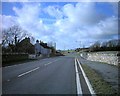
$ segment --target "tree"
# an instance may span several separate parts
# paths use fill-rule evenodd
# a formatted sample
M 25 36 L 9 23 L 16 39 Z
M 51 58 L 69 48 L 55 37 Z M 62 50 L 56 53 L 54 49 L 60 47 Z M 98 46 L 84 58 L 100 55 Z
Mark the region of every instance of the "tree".
M 7 29 L 3 29 L 2 33 L 3 35 L 3 39 L 2 37 L 3 44 L 12 44 L 16 45 L 17 43 L 18 42 L 19 42 L 24 38 L 27 36 L 27 31 L 23 30 L 19 25 L 15 25 Z
M 107 42 L 103 42 L 101 46 L 101 47 L 106 48 L 107 46 Z
M 112 39 L 114 40 L 111 40 L 103 42 L 102 43 L 101 45 L 99 42 L 95 42 L 91 47 L 90 45 L 90 51 L 118 51 L 120 49 L 119 40 L 115 39 L 116 40 Z
M 7 46 L 11 47 L 12 46 L 14 46 L 14 48 L 12 47 L 14 49 L 11 51 L 15 50 L 15 52 L 18 44 L 19 43 L 26 37 L 32 38 L 30 39 L 33 40 L 35 39 L 30 35 L 32 34 L 28 34 L 28 32 L 18 25 L 13 25 L 15 26 L 12 26 L 7 29 L 3 29 L 2 32 L 2 43 L 3 47 Z
M 100 44 L 101 45 L 99 41 L 97 41 L 90 47 L 93 48 L 100 48 Z
M 29 34 L 28 33 L 28 32 L 20 27 L 19 25 L 15 25 L 7 29 L 3 29 L 2 32 L 2 44 L 10 44 L 8 43 L 13 44 L 15 45 L 26 37 L 29 37 L 34 38 Z

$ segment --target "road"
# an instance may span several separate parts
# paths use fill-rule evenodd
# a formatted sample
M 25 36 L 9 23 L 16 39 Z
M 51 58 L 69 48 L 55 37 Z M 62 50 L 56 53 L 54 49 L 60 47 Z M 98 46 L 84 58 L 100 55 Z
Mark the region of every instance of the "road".
M 23 64 L 16 65 L 5 67 L 2 70 L 3 77 L 2 80 L 2 90 L 3 94 L 90 94 L 90 91 L 85 80 L 81 70 L 79 67 L 79 65 L 77 59 L 75 59 L 75 57 L 66 56 L 62 56 L 60 57 L 48 58 L 31 62 L 30 62 Z

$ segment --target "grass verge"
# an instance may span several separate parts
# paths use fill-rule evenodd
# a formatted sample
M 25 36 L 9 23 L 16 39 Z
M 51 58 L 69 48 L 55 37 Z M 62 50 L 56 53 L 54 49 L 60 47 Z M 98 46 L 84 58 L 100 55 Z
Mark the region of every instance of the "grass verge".
M 94 61 L 92 62 L 98 62 L 102 64 L 106 64 L 114 67 L 120 67 L 118 63 L 118 65 L 110 64 L 106 62 Z
M 104 95 L 109 95 L 118 96 L 118 92 L 114 89 L 113 89 L 111 85 L 104 80 L 103 79 L 97 72 L 94 72 L 96 71 L 90 68 L 90 67 L 84 64 L 82 64 L 82 66 L 91 84 L 95 92 L 98 96 L 101 95 L 99 96 Z

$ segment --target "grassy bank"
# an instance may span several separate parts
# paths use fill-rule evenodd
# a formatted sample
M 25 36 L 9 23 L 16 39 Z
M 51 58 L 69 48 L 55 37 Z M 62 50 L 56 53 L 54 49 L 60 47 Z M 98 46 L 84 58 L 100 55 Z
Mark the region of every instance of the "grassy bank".
M 97 72 L 94 71 L 96 70 L 91 69 L 91 68 L 84 64 L 82 64 L 82 66 L 91 84 L 96 94 L 101 96 L 102 95 L 109 95 L 118 96 L 118 92 L 114 89 L 113 89 L 111 85 L 104 80 L 103 79 Z

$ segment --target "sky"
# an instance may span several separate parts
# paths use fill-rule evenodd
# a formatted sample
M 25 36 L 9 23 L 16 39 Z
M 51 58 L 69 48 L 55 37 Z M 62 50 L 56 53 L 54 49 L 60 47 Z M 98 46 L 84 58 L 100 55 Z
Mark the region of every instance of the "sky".
M 52 42 L 56 43 L 57 50 L 58 49 L 72 49 L 85 46 L 85 47 L 89 46 L 95 42 L 98 41 L 102 42 L 105 41 L 118 38 L 118 27 L 117 29 L 118 23 L 117 24 L 118 18 L 118 12 L 117 3 L 109 2 L 2 2 L 2 12 L 0 15 L 1 18 L 2 16 L 2 21 L 0 25 L 2 25 L 2 29 L 5 29 L 17 24 L 18 24 L 30 34 L 36 39 L 34 40 L 41 40 L 45 42 Z

